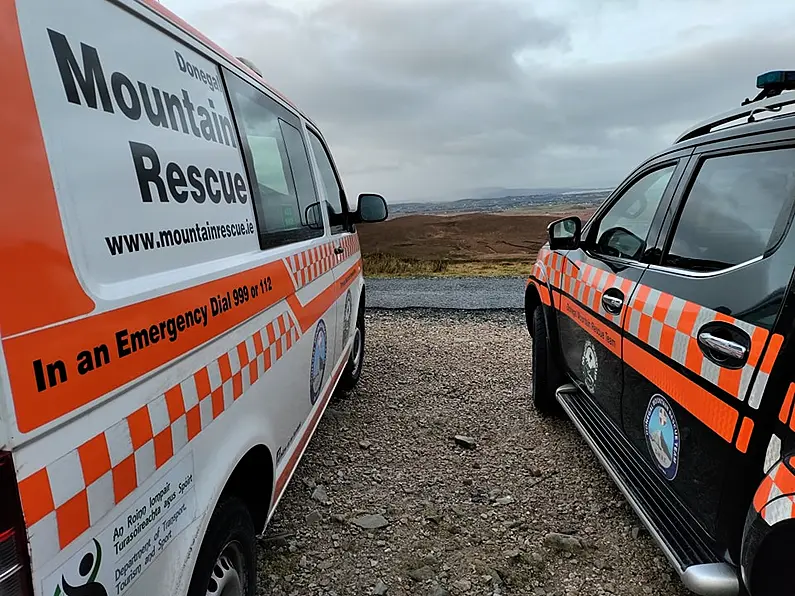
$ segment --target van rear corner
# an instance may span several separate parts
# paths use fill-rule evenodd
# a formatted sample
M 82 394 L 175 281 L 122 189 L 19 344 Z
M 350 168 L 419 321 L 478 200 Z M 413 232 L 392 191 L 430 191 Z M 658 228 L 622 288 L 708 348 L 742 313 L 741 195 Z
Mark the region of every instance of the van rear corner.
M 27 543 L 27 536 L 13 461 L 9 451 L 0 451 L 0 593 L 4 596 L 33 596 L 30 561 Z

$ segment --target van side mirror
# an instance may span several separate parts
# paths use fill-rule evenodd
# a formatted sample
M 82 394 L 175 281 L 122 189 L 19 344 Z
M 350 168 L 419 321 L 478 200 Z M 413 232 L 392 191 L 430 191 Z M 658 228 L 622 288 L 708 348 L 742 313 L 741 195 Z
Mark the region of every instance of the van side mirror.
M 570 250 L 578 248 L 580 244 L 582 223 L 579 217 L 573 216 L 554 221 L 547 227 L 549 238 L 550 250 Z
M 316 230 L 322 230 L 324 227 L 320 202 L 316 202 L 309 205 L 305 210 L 304 218 L 305 218 L 306 225 L 309 229 Z
M 353 215 L 353 223 L 371 223 L 380 222 L 386 220 L 388 216 L 388 207 L 386 201 L 381 195 L 368 193 L 359 194 L 357 210 Z

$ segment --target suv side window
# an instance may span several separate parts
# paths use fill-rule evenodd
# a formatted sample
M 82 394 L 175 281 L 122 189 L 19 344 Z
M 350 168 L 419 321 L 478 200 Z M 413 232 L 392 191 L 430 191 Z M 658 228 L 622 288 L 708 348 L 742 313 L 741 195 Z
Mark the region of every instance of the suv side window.
M 346 199 L 329 154 L 320 138 L 309 128 L 309 136 L 313 152 L 316 158 L 321 177 L 321 183 L 325 190 L 329 218 L 332 234 L 337 234 L 345 231 L 347 218 L 347 204 Z
M 241 143 L 250 177 L 261 247 L 268 248 L 317 237 L 323 236 L 323 225 L 317 219 L 310 208 L 317 200 L 307 150 L 297 117 L 270 98 L 227 71 L 225 76 L 234 112 L 241 136 Z
M 608 210 L 599 223 L 595 233 L 591 233 L 590 251 L 597 254 L 628 259 L 641 259 L 646 249 L 649 233 L 654 218 L 669 182 L 675 170 L 675 165 L 671 165 L 646 174 L 634 182 Z
M 795 194 L 795 149 L 787 148 L 707 158 L 702 163 L 687 196 L 676 226 L 670 247 L 663 261 L 664 265 L 701 272 L 717 271 L 746 262 L 763 255 L 776 246 L 786 231 Z

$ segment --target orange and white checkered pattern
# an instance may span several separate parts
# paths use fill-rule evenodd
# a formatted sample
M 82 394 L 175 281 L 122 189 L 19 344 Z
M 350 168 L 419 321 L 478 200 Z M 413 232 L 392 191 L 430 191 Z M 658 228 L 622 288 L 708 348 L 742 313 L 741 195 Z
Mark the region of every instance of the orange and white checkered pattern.
M 338 263 L 343 261 L 359 252 L 358 234 L 346 234 L 340 238 L 300 252 L 284 259 L 293 278 L 296 290 L 305 286 L 329 271 Z M 334 249 L 338 244 L 343 250 L 342 254 L 335 254 Z
M 759 360 L 770 333 L 765 329 L 641 284 L 579 261 L 573 262 L 559 253 L 547 252 L 543 257 L 551 285 L 561 290 L 603 317 L 622 327 L 628 333 L 738 399 L 748 401 L 751 407 L 758 408 L 770 374 L 783 340 L 779 334 L 771 336 L 763 361 Z M 704 357 L 697 341 L 698 331 L 705 323 L 721 321 L 734 325 L 747 332 L 752 341 L 748 361 L 742 369 L 732 370 L 720 367 Z M 601 299 L 608 288 L 617 288 L 631 298 L 620 315 L 613 315 L 604 310 Z
M 788 462 L 780 461 L 774 466 L 761 483 L 754 497 L 754 508 L 770 526 L 795 517 L 795 474 L 791 468 L 795 463 L 795 458 L 790 457 Z
M 19 487 L 31 544 L 36 555 L 45 560 L 70 544 L 119 504 L 227 410 L 299 340 L 300 330 L 290 313 L 284 312 L 239 344 L 82 445 L 20 481 Z

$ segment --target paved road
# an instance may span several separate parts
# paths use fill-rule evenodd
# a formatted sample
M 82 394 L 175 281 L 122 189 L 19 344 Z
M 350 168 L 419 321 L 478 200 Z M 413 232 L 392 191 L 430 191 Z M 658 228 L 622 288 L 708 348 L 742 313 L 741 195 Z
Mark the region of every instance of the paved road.
M 479 278 L 421 278 L 387 279 L 368 278 L 367 283 L 367 306 L 371 308 L 397 309 L 402 308 L 485 309 L 504 309 L 523 308 L 525 282 L 524 278 L 508 277 L 481 277 Z

